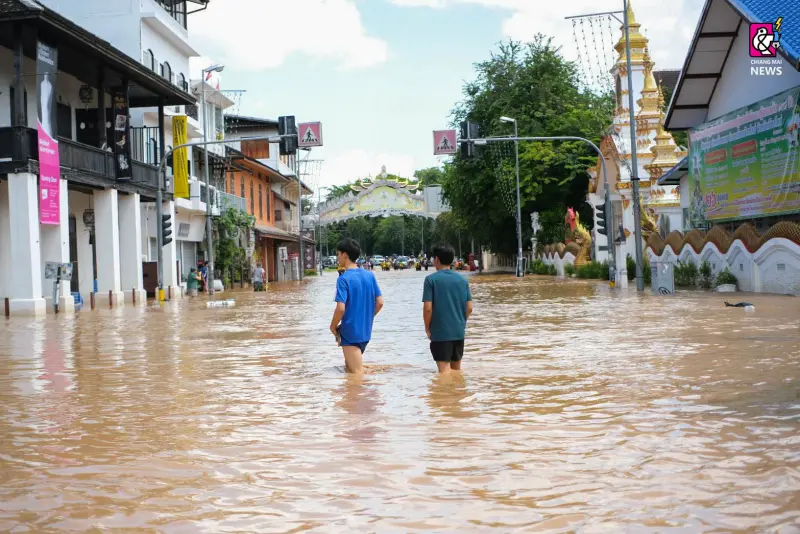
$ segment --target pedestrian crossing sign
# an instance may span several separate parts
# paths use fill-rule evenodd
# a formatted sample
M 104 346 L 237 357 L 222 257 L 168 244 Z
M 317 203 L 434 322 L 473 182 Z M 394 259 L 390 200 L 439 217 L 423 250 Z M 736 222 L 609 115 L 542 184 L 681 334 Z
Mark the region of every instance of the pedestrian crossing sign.
M 319 147 L 323 146 L 322 138 L 321 123 L 319 122 L 313 122 L 309 123 L 301 123 L 298 127 L 298 147 Z
M 434 155 L 450 155 L 456 153 L 456 130 L 441 130 L 439 131 L 434 131 Z

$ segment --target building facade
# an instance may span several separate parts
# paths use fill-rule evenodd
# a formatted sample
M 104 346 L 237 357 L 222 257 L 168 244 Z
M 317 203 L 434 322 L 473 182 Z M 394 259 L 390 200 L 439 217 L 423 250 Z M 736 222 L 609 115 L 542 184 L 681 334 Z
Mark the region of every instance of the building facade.
M 708 261 L 715 274 L 727 268 L 738 278 L 741 290 L 800 294 L 800 144 L 797 139 L 800 120 L 800 26 L 790 15 L 787 3 L 775 0 L 706 0 L 665 120 L 667 130 L 689 130 L 689 156 L 660 178 L 661 185 L 679 187 L 681 204 L 692 222 L 685 234 L 670 234 L 664 241 L 654 240 L 648 244 L 648 252 L 654 261 Z M 774 23 L 783 16 L 787 23 L 781 28 L 780 47 L 766 57 L 753 57 L 749 25 L 757 23 Z
M 243 194 L 246 198 L 245 205 L 256 218 L 255 234 L 257 257 L 263 260 L 271 282 L 296 279 L 298 275 L 299 246 L 303 245 L 306 268 L 315 268 L 315 245 L 313 236 L 301 236 L 301 204 L 303 197 L 311 196 L 313 192 L 308 186 L 297 179 L 297 155 L 285 156 L 280 155 L 279 143 L 272 143 L 267 140 L 248 140 L 244 138 L 278 135 L 278 122 L 273 120 L 242 116 L 228 115 L 226 123 L 226 137 L 229 154 L 240 154 L 249 166 L 244 173 L 231 170 L 233 188 L 244 186 Z
M 195 99 L 184 90 L 60 14 L 33 0 L 10 0 L 0 5 L 0 84 L 7 88 L 0 96 L 0 297 L 7 299 L 9 313 L 43 314 L 52 295 L 52 280 L 46 279 L 45 262 L 72 263 L 73 279 L 60 287 L 59 310 L 72 310 L 76 301 L 88 304 L 93 293 L 113 306 L 126 300 L 143 304 L 148 269 L 144 235 L 149 221 L 143 215 L 143 204 L 154 202 L 159 183 L 158 168 L 131 151 L 130 126 L 135 110 L 154 109 L 163 116 L 167 107 L 192 105 Z M 178 289 L 174 245 L 165 247 L 165 287 Z M 174 213 L 170 183 L 165 186 L 165 213 Z M 49 63 L 49 74 L 42 74 L 43 56 Z M 155 134 L 161 141 L 166 137 L 163 126 Z M 53 142 L 42 145 L 43 130 Z M 39 109 L 53 109 L 53 113 L 43 112 L 38 119 Z M 52 173 L 53 156 L 59 158 Z

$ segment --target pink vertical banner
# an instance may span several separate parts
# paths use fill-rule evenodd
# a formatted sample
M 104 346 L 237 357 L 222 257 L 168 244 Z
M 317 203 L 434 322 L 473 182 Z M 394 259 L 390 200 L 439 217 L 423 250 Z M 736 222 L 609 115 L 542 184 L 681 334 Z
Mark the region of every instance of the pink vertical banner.
M 49 136 L 40 123 L 38 128 L 39 156 L 39 167 L 40 171 L 39 188 L 40 197 L 39 202 L 39 220 L 41 224 L 51 224 L 56 225 L 60 224 L 60 165 L 58 147 L 58 142 Z
M 39 183 L 39 220 L 41 224 L 60 225 L 60 163 L 58 142 L 55 137 L 56 129 L 56 98 L 57 54 L 57 49 L 39 41 L 37 45 L 38 127 Z

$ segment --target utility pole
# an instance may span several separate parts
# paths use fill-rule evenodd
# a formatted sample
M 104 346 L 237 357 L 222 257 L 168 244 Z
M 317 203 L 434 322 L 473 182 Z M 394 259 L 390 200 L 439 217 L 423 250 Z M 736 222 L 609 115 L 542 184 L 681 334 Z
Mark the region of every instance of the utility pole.
M 299 212 L 298 217 L 299 256 L 299 261 L 298 276 L 300 281 L 302 281 L 304 277 L 304 243 L 302 233 L 302 184 L 299 169 L 299 163 L 297 155 L 296 153 L 294 156 L 294 171 L 296 175 L 298 188 L 298 208 Z
M 637 152 L 637 141 L 634 108 L 632 77 L 630 35 L 629 26 L 629 0 L 623 0 L 624 10 L 624 28 L 626 43 L 627 82 L 628 88 L 630 135 L 632 175 L 631 176 L 634 210 L 636 277 L 637 291 L 644 291 L 644 285 L 642 250 L 641 212 Z
M 208 284 L 207 290 L 209 297 L 214 297 L 214 265 L 211 204 L 209 164 L 208 151 L 207 146 L 204 146 L 204 177 L 206 185 L 205 197 L 206 207 L 206 241 L 208 256 L 207 278 Z M 201 97 L 203 117 L 203 142 L 208 143 L 208 111 L 206 105 L 206 97 L 205 82 L 206 74 L 212 72 L 220 72 L 224 69 L 224 65 L 214 65 L 202 70 L 201 81 L 200 79 L 202 98 Z

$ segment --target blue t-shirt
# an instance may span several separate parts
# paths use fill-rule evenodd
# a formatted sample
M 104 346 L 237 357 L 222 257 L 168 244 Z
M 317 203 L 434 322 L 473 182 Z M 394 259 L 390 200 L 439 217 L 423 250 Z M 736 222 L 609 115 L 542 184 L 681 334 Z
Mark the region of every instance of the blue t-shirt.
M 466 313 L 467 303 L 472 300 L 470 289 L 467 279 L 456 271 L 448 270 L 441 270 L 426 277 L 424 284 L 423 297 L 423 302 L 431 302 L 433 307 L 433 314 L 430 327 L 431 331 L 431 341 L 459 341 L 465 338 L 466 323 L 467 319 Z
M 361 269 L 348 269 L 338 277 L 335 301 L 345 303 L 345 311 L 341 324 L 341 337 L 349 343 L 361 343 L 370 342 L 375 311 L 375 301 L 381 294 L 376 278 L 372 272 Z

